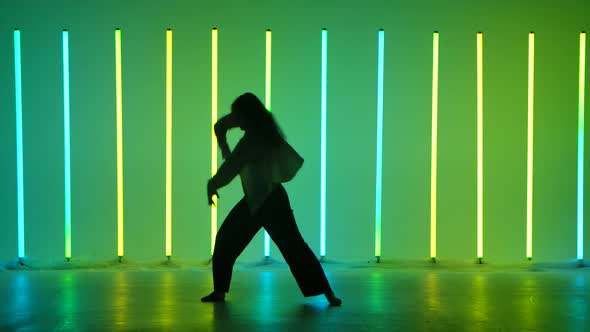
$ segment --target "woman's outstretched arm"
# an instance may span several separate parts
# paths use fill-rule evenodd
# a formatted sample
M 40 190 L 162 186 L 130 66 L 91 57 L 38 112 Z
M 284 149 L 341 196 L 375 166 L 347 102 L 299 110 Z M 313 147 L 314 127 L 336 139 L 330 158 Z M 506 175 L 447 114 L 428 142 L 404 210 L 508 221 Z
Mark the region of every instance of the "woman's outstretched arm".
M 214 131 L 217 138 L 218 144 L 220 148 L 224 159 L 228 159 L 231 153 L 231 151 L 227 142 L 226 134 L 229 129 L 234 128 L 238 126 L 235 120 L 233 115 L 231 113 L 224 116 L 215 123 L 214 127 Z

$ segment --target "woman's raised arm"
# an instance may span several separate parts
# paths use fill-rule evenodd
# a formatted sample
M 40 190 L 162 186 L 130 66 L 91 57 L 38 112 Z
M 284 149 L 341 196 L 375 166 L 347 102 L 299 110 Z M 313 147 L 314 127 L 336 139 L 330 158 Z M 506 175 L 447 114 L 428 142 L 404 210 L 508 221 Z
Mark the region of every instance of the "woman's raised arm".
M 233 115 L 231 113 L 224 116 L 215 123 L 214 127 L 214 131 L 217 138 L 218 144 L 221 150 L 223 159 L 227 159 L 231 153 L 228 143 L 227 144 L 226 134 L 229 129 L 234 128 L 238 126 L 235 120 Z

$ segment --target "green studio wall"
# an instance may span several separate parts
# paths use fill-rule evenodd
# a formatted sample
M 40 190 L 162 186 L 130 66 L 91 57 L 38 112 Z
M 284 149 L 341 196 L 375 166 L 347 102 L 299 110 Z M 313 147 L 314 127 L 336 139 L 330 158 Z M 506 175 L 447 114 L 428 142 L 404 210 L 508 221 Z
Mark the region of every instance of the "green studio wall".
M 0 4 L 0 226 L 0 261 L 17 258 L 17 222 L 13 29 L 20 28 L 22 45 L 25 234 L 26 256 L 44 261 L 62 261 L 64 250 L 64 179 L 62 51 L 61 30 L 69 30 L 72 196 L 72 259 L 105 260 L 117 257 L 117 180 L 114 28 L 122 29 L 122 59 L 125 258 L 134 261 L 163 260 L 165 256 L 165 120 L 166 28 L 174 29 L 173 58 L 172 247 L 173 259 L 200 261 L 210 258 L 210 208 L 206 205 L 205 186 L 211 166 L 211 27 L 219 28 L 219 115 L 227 113 L 235 96 L 250 90 L 264 100 L 265 29 L 272 28 L 272 109 L 289 140 L 306 160 L 297 178 L 286 185 L 302 235 L 318 256 L 320 251 L 320 29 L 328 28 L 326 259 L 340 261 L 370 260 L 374 257 L 377 105 L 377 30 L 385 29 L 382 237 L 382 259 L 423 260 L 430 258 L 430 182 L 432 63 L 432 31 L 440 31 L 439 68 L 437 198 L 437 258 L 443 260 L 476 261 L 476 161 L 476 31 L 483 31 L 483 207 L 483 257 L 488 262 L 525 261 L 526 255 L 527 82 L 528 32 L 535 31 L 533 234 L 533 261 L 573 260 L 576 256 L 576 183 L 579 32 L 589 28 L 585 14 L 590 4 L 580 1 L 551 2 L 547 1 L 497 2 L 376 1 L 367 3 L 324 1 L 253 3 L 231 1 L 222 3 L 182 1 L 106 1 L 89 4 L 67 1 L 4 2 Z M 219 225 L 242 194 L 238 180 L 219 194 Z M 263 232 L 259 232 L 240 260 L 255 261 L 263 257 Z M 590 254 L 590 227 L 586 218 L 584 256 Z M 270 257 L 283 260 L 273 243 Z M 238 131 L 228 136 L 234 145 L 242 134 Z

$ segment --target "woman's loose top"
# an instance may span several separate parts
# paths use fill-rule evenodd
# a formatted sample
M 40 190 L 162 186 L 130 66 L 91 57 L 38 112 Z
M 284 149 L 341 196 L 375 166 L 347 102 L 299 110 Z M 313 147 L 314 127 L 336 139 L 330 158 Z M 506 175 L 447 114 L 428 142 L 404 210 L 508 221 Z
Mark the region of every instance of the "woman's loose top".
M 247 133 L 239 142 L 233 151 L 220 167 L 216 174 L 211 180 L 216 188 L 222 187 L 228 184 L 236 175 L 240 175 L 242 186 L 251 214 L 255 214 L 275 187 L 278 184 L 290 181 L 296 174 L 303 164 L 303 159 L 282 137 L 277 144 L 270 144 L 265 138 Z

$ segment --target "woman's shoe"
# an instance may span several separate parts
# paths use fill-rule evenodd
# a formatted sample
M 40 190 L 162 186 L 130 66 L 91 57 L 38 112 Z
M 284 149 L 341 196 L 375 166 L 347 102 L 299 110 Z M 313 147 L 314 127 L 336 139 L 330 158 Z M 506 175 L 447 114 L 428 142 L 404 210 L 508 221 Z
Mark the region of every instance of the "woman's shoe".
M 342 302 L 342 301 L 340 298 L 336 297 L 334 293 L 332 292 L 324 294 L 327 300 L 328 300 L 331 306 L 341 306 Z
M 212 293 L 202 298 L 201 297 L 201 302 L 224 302 L 225 298 L 225 294 L 226 293 L 222 292 L 213 291 Z

